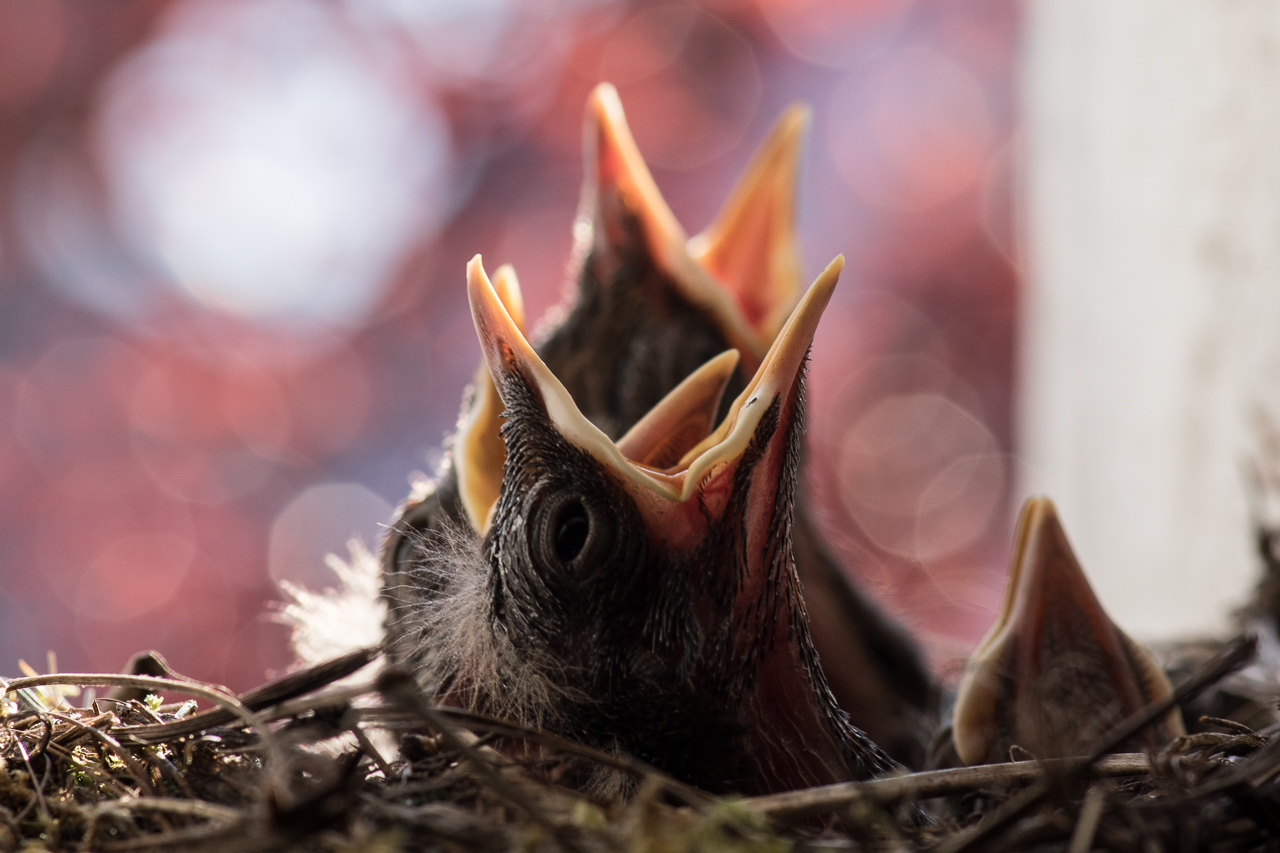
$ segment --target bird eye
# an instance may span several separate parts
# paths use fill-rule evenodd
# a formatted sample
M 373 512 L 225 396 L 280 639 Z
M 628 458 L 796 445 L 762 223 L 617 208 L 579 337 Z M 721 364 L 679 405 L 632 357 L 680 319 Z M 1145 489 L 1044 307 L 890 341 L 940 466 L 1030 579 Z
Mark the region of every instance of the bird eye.
M 564 507 L 556 524 L 555 541 L 556 554 L 564 564 L 572 562 L 583 550 L 588 540 L 591 527 L 587 512 L 580 502 L 574 501 Z
M 614 546 L 613 514 L 600 504 L 575 491 L 567 494 L 543 494 L 535 498 L 534 523 L 529 527 L 530 543 L 537 561 L 546 567 L 561 566 L 578 568 L 589 571 L 595 570 L 610 559 Z

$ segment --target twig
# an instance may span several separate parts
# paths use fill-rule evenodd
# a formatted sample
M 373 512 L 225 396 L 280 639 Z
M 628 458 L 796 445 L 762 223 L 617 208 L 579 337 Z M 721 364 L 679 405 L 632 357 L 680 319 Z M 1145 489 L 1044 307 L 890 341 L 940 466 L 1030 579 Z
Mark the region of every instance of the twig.
M 230 822 L 214 822 L 173 830 L 116 841 L 106 841 L 97 847 L 92 847 L 93 835 L 97 830 L 97 822 L 101 816 L 114 811 L 93 813 L 84 832 L 84 848 L 111 850 L 136 850 L 159 847 L 174 849 L 196 849 L 191 846 L 199 841 L 224 838 L 236 840 L 236 849 L 243 853 L 249 853 L 260 848 L 261 844 L 249 836 L 246 830 L 247 818 L 238 814 Z
M 458 735 L 454 725 L 422 696 L 411 676 L 397 669 L 386 669 L 377 677 L 376 686 L 379 692 L 408 711 L 420 717 L 438 733 L 446 746 L 462 755 L 485 779 L 494 792 L 524 812 L 533 820 L 554 836 L 562 836 L 561 828 L 523 791 L 509 784 L 475 748 Z
M 38 686 L 57 685 L 127 686 L 148 689 L 153 691 L 168 690 L 207 699 L 256 728 L 261 728 L 261 721 L 233 695 L 204 685 L 191 682 L 146 676 L 74 674 L 48 674 L 12 680 L 5 685 L 4 694 Z
M 217 704 L 222 709 L 239 718 L 256 731 L 261 739 L 266 754 L 279 759 L 283 754 L 277 739 L 262 718 L 246 707 L 234 696 L 221 689 L 216 689 L 200 683 L 147 676 L 104 675 L 100 674 L 49 674 L 9 681 L 4 687 L 4 694 L 15 691 L 48 684 L 60 684 L 110 686 L 131 686 L 153 691 L 167 689 L 173 692 L 205 698 Z M 149 779 L 139 778 L 139 784 L 151 791 Z M 282 765 L 282 761 L 273 761 L 274 766 Z
M 1102 784 L 1095 784 L 1088 790 L 1081 808 L 1066 853 L 1088 853 L 1092 848 L 1095 835 L 1106 805 L 1107 790 Z
M 52 738 L 53 743 L 70 747 L 85 736 L 84 728 L 90 728 L 105 731 L 113 726 L 116 719 L 114 713 L 106 712 L 83 720 L 74 720 L 72 725 L 57 733 Z
M 155 848 L 166 848 L 170 850 L 225 850 L 229 847 L 209 847 L 210 841 L 233 842 L 238 853 L 255 853 L 265 847 L 263 839 L 251 836 L 243 821 L 239 824 L 204 824 L 163 833 L 145 835 L 120 841 L 104 842 L 100 848 L 105 851 L 145 850 Z
M 50 814 L 47 803 L 43 794 L 43 787 L 47 782 L 52 762 L 46 758 L 46 772 L 43 779 L 37 783 L 36 775 L 24 743 L 19 737 L 16 741 L 31 780 L 33 792 L 32 802 L 38 804 L 41 817 L 43 821 L 48 822 L 50 818 Z M 16 819 L 19 823 L 30 806 L 29 802 Z
M 71 749 L 53 742 L 49 748 L 49 752 L 57 756 L 68 764 L 68 769 L 94 777 L 100 784 L 111 789 L 119 798 L 134 797 L 136 793 L 121 783 L 110 773 L 102 769 L 77 760 Z
M 223 822 L 220 830 L 243 819 L 242 813 L 235 809 L 203 801 L 160 797 L 150 797 L 143 799 L 126 799 L 110 801 L 99 805 L 89 811 L 83 842 L 86 847 L 91 847 L 98 822 L 102 816 L 143 810 Z M 151 839 L 172 837 L 175 833 L 171 831 L 151 836 Z
M 380 752 L 360 726 L 358 716 L 352 709 L 348 709 L 340 721 L 339 725 L 351 733 L 356 740 L 360 750 L 374 762 L 382 772 L 385 779 L 393 779 L 393 769 L 383 757 Z
M 529 741 L 563 753 L 585 759 L 629 773 L 639 779 L 651 778 L 657 781 L 666 793 L 673 794 L 688 805 L 704 809 L 715 803 L 715 798 L 698 788 L 673 778 L 647 763 L 626 754 L 613 754 L 552 733 L 510 721 L 493 718 L 459 708 L 443 706 L 434 706 L 438 712 L 467 730 Z M 364 715 L 374 716 L 383 709 L 373 707 L 356 709 Z
M 377 647 L 357 650 L 307 669 L 289 675 L 239 696 L 240 704 L 254 712 L 279 705 L 275 717 L 260 716 L 265 719 L 274 719 L 313 708 L 307 704 L 296 705 L 296 711 L 283 703 L 302 695 L 312 692 L 356 672 L 376 659 L 382 653 Z M 202 711 L 172 722 L 156 725 L 122 727 L 117 731 L 123 741 L 152 744 L 197 733 L 233 721 L 237 716 L 223 707 Z M 337 694 L 352 698 L 370 692 L 372 685 L 363 685 L 353 688 L 345 688 Z
M 911 773 L 859 782 L 851 782 L 748 798 L 741 803 L 755 813 L 779 820 L 799 819 L 838 811 L 858 801 L 886 804 L 905 799 L 922 800 L 965 793 L 984 788 L 1040 780 L 1046 772 L 1051 773 L 1066 766 L 1071 759 L 1059 759 L 1041 762 L 1027 761 Z M 1089 775 L 1098 778 L 1144 775 L 1151 772 L 1151 765 L 1146 755 L 1135 753 L 1106 756 L 1092 768 Z
M 262 714 L 269 722 L 290 717 L 309 711 L 318 711 L 338 708 L 350 704 L 354 699 L 374 693 L 374 686 L 369 684 L 348 687 L 334 688 L 321 693 L 316 693 L 263 708 Z
M 149 810 L 184 816 L 231 822 L 239 821 L 243 814 L 237 809 L 204 801 L 162 797 L 148 797 L 144 798 L 114 800 L 97 806 L 93 811 L 102 814 L 126 811 Z
M 1244 785 L 1254 789 L 1272 779 L 1280 763 L 1280 739 L 1273 737 L 1267 744 L 1233 767 L 1229 768 L 1182 796 L 1173 798 L 1173 803 L 1190 802 L 1202 797 L 1225 793 Z
M 218 707 L 165 723 L 118 727 L 114 730 L 123 743 L 152 745 L 197 734 L 234 721 L 235 717 Z M 249 694 L 241 698 L 242 703 L 254 710 L 265 724 L 306 712 L 337 708 L 347 704 L 353 699 L 372 693 L 372 685 L 362 685 L 354 687 L 339 688 L 317 695 L 284 701 L 277 705 L 248 704 L 244 700 Z
M 109 748 L 124 765 L 128 768 L 140 787 L 148 794 L 154 797 L 156 792 L 146 771 L 115 738 L 98 729 L 77 720 L 67 715 L 58 712 L 48 711 L 49 716 L 70 724 L 96 739 Z

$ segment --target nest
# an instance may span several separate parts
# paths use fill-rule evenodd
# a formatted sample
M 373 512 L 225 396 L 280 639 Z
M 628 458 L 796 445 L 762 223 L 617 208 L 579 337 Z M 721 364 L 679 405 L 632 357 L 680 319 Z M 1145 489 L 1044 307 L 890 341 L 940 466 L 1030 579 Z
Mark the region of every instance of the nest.
M 238 696 L 182 677 L 41 675 L 11 681 L 0 736 L 0 849 L 40 847 L 51 850 L 318 851 L 654 851 L 904 850 L 1134 850 L 1279 850 L 1280 832 L 1280 726 L 1257 732 L 1240 723 L 1204 718 L 1201 732 L 1177 740 L 1158 755 L 1110 755 L 1109 750 L 1168 709 L 1169 702 L 1148 707 L 1113 732 L 1088 757 L 1048 762 L 1028 761 L 924 772 L 751 798 L 712 798 L 629 758 L 605 754 L 552 735 L 429 703 L 406 674 L 388 667 L 373 681 L 347 687 L 341 682 L 377 658 L 377 650 L 361 650 Z M 1245 639 L 1201 666 L 1170 698 L 1188 707 L 1251 659 L 1257 644 Z M 560 783 L 600 764 L 635 775 L 638 793 L 625 801 L 597 801 Z M 71 708 L 64 691 L 92 686 L 115 688 L 115 697 Z M 190 697 L 179 703 L 161 705 L 160 694 Z

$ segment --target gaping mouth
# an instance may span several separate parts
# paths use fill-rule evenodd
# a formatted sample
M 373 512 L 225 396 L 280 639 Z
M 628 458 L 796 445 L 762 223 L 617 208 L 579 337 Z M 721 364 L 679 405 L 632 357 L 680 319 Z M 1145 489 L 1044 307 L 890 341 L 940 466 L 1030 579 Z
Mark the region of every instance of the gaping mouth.
M 540 397 L 548 418 L 565 439 L 591 455 L 629 487 L 671 502 L 686 502 L 717 467 L 742 455 L 770 404 L 790 390 L 798 379 L 817 324 L 831 296 L 844 262 L 842 255 L 833 260 L 804 295 L 762 359 L 758 369 L 717 428 L 710 430 L 723 388 L 737 359 L 726 353 L 710 361 L 674 389 L 616 443 L 593 425 L 578 409 L 569 393 L 534 351 L 487 276 L 478 255 L 468 263 L 468 291 L 473 317 L 489 371 L 499 394 L 517 371 Z
M 708 470 L 687 454 L 713 432 L 715 408 L 735 365 L 744 375 L 756 372 L 796 302 L 799 268 L 794 236 L 795 186 L 800 149 L 809 121 L 808 108 L 794 104 L 782 114 L 711 227 L 690 240 L 663 199 L 633 139 L 615 88 L 601 83 L 588 98 L 585 142 L 587 185 L 577 227 L 580 251 L 589 251 L 591 241 L 612 239 L 592 229 L 610 227 L 590 214 L 595 206 L 619 203 L 638 222 L 649 256 L 683 299 L 710 317 L 737 355 L 724 354 L 691 376 L 674 401 L 657 407 L 618 443 L 623 457 L 654 476 L 660 495 L 684 494 L 688 470 Z M 487 532 L 503 476 L 505 446 L 498 432 L 503 403 L 483 365 L 475 378 L 475 396 L 456 433 L 453 460 L 463 510 L 478 533 Z M 523 309 L 514 271 L 507 265 L 496 271 L 493 284 L 519 331 L 524 329 Z M 618 462 L 615 454 L 597 450 L 609 461 Z M 647 480 L 624 475 L 626 481 L 641 484 Z M 580 439 L 595 440 L 589 431 L 580 431 Z
M 690 240 L 661 195 L 630 132 L 616 89 L 607 83 L 595 87 L 588 101 L 585 145 L 588 185 L 584 198 L 596 199 L 602 187 L 610 188 L 639 223 L 650 255 L 685 300 L 713 319 L 731 347 L 741 350 L 744 370 L 753 371 L 795 303 L 800 273 L 793 228 L 797 163 L 809 116 L 807 108 L 795 104 L 784 112 L 718 216 L 708 230 Z

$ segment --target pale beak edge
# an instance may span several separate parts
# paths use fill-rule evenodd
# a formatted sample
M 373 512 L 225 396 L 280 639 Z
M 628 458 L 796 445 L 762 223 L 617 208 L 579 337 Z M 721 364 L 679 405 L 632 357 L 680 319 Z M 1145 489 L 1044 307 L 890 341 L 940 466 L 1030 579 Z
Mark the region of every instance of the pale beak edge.
M 566 440 L 588 453 L 625 482 L 672 502 L 687 502 L 704 476 L 721 463 L 738 457 L 744 451 L 772 400 L 790 390 L 800 373 L 820 317 L 831 296 L 844 261 L 837 256 L 807 292 L 769 350 L 752 380 L 730 407 L 728 415 L 718 428 L 686 453 L 675 468 L 657 472 L 628 458 L 621 448 L 583 416 L 565 388 L 534 352 L 488 279 L 478 254 L 468 265 L 468 290 L 473 316 L 489 371 L 500 395 L 510 374 L 518 371 L 537 392 L 553 425 Z M 655 447 L 653 423 L 684 423 L 680 414 L 705 412 L 710 408 L 711 390 L 723 378 L 731 357 L 723 353 L 671 392 L 655 407 L 654 422 L 620 442 L 636 452 Z

